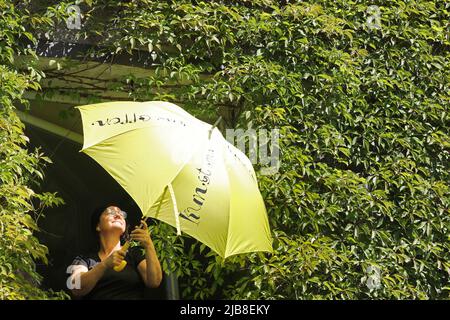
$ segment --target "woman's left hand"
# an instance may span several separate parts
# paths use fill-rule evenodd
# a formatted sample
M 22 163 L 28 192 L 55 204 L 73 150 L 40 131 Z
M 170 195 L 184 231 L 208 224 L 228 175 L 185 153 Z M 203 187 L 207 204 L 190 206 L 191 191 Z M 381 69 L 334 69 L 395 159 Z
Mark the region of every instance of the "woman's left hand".
M 132 231 L 130 235 L 131 239 L 140 242 L 141 246 L 145 247 L 143 248 L 147 248 L 149 247 L 151 243 L 151 239 L 149 234 L 148 227 L 145 221 L 143 219 L 141 222 L 141 226 L 139 227 L 136 226 L 135 230 Z

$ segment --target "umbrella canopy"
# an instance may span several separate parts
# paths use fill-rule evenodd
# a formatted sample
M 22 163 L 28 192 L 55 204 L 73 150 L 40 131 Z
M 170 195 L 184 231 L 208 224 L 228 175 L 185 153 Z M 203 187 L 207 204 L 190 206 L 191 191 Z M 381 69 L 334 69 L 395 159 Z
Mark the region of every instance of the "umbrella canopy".
M 82 116 L 84 139 L 82 151 L 99 163 L 129 194 L 140 208 L 144 217 L 156 218 L 169 224 L 197 239 L 225 258 L 231 255 L 257 251 L 272 251 L 272 242 L 266 211 L 262 197 L 259 191 L 255 173 L 250 161 L 241 151 L 226 141 L 218 129 L 197 119 L 175 104 L 159 101 L 149 102 L 111 102 L 87 105 L 78 107 Z

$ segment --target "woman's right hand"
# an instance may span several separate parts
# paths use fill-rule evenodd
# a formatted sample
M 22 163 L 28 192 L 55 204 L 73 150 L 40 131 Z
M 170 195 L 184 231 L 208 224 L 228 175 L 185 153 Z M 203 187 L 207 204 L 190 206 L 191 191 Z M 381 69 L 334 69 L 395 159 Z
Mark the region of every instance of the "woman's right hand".
M 111 269 L 112 268 L 119 265 L 125 257 L 126 253 L 126 252 L 122 250 L 119 250 L 115 251 L 105 260 L 104 261 L 106 267 Z

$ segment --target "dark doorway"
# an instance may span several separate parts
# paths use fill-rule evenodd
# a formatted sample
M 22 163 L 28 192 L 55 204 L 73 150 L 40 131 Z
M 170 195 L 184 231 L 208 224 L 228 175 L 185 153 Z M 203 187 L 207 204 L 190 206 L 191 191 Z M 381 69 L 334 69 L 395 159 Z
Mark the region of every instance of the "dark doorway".
M 47 165 L 44 180 L 37 192 L 55 192 L 64 199 L 65 204 L 57 207 L 46 209 L 45 216 L 38 220 L 38 224 L 42 231 L 37 235 L 42 244 L 46 245 L 49 250 L 49 265 L 38 264 L 38 270 L 44 279 L 42 285 L 53 290 L 66 290 L 67 268 L 78 254 L 85 253 L 91 250 L 95 242 L 90 230 L 90 215 L 93 209 L 100 204 L 107 202 L 118 203 L 123 209 L 129 213 L 129 225 L 136 225 L 141 214 L 140 210 L 131 198 L 109 174 L 87 155 L 79 152 L 81 145 L 33 126 L 27 125 L 26 134 L 30 139 L 30 149 L 41 148 L 45 155 L 50 157 L 54 164 Z M 147 298 L 152 299 L 166 299 L 166 281 L 164 281 L 158 289 L 148 289 Z

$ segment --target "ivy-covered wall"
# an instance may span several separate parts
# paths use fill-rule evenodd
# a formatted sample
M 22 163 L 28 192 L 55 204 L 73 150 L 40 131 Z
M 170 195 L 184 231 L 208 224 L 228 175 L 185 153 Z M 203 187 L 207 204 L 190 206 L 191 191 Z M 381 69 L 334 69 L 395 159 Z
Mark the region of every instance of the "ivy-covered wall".
M 26 147 L 30 140 L 24 134 L 24 126 L 14 111 L 16 103 L 29 104 L 22 96 L 25 90 L 37 90 L 39 86 L 37 79 L 38 72 L 30 64 L 30 69 L 25 72 L 19 72 L 14 64 L 14 55 L 27 54 L 37 59 L 34 52 L 20 45 L 19 40 L 25 38 L 32 40 L 33 36 L 24 26 L 31 21 L 23 10 L 16 10 L 9 1 L 0 0 L 0 158 L 0 299 L 60 299 L 66 297 L 65 293 L 41 290 L 40 285 L 42 278 L 36 271 L 36 261 L 47 263 L 48 248 L 39 243 L 34 233 L 39 230 L 36 221 L 48 206 L 61 204 L 63 200 L 52 193 L 36 193 L 32 190 L 38 186 L 43 177 L 43 169 L 50 159 L 46 157 L 37 149 L 30 152 Z
M 135 100 L 166 100 L 178 103 L 194 114 L 223 115 L 227 128 L 280 129 L 281 168 L 275 175 L 259 175 L 259 182 L 267 207 L 274 238 L 274 255 L 257 254 L 233 257 L 223 262 L 200 245 L 184 238 L 175 239 L 173 231 L 162 224 L 155 224 L 152 233 L 165 270 L 179 273 L 184 298 L 325 299 L 407 298 L 432 299 L 449 298 L 450 251 L 449 128 L 449 5 L 446 1 L 400 0 L 368 1 L 348 0 L 273 1 L 98 1 L 78 1 L 83 10 L 83 27 L 79 33 L 81 38 L 105 39 L 97 54 L 132 53 L 142 49 L 150 53 L 149 68 L 155 69 L 155 74 L 141 78 L 131 75 L 108 88 L 127 92 Z M 103 19 L 95 19 L 96 15 L 107 10 L 114 12 Z M 45 83 L 43 90 L 52 90 L 51 84 Z M 74 2 L 57 2 L 63 7 Z

